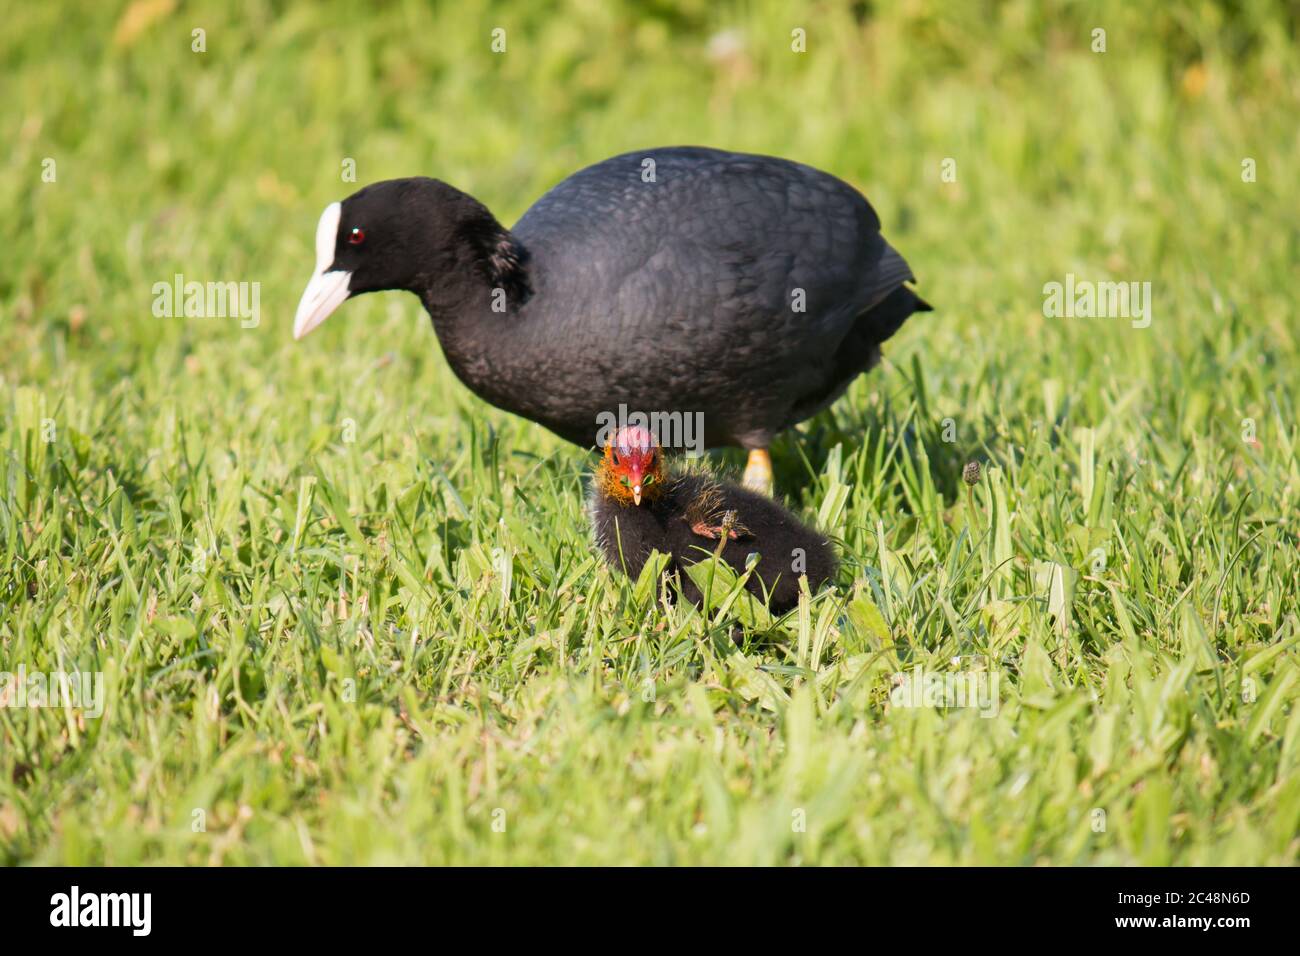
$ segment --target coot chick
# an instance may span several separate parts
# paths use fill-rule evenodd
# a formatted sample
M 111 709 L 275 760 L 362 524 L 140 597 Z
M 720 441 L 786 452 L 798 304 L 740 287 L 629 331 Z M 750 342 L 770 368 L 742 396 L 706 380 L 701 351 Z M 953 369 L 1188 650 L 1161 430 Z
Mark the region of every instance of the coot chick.
M 317 226 L 315 270 L 294 316 L 295 339 L 314 329 L 351 296 L 383 290 L 408 290 L 422 299 L 453 372 L 478 396 L 586 448 L 598 444 L 602 424 L 623 405 L 632 413 L 702 414 L 705 446 L 738 445 L 750 451 L 745 484 L 771 493 L 771 467 L 767 449 L 775 434 L 825 409 L 880 358 L 880 347 L 912 313 L 931 308 L 904 284 L 915 280 L 907 263 L 881 236 L 878 216 L 860 192 L 825 172 L 783 159 L 693 147 L 671 147 L 624 154 L 574 173 L 545 194 L 508 230 L 476 199 L 437 179 L 413 178 L 377 182 L 326 208 Z
M 670 557 L 667 573 L 677 572 L 684 596 L 699 606 L 703 596 L 684 568 L 711 557 L 721 544 L 720 558 L 739 574 L 744 572 L 750 555 L 758 554 L 758 561 L 745 587 L 779 615 L 798 603 L 800 574 L 807 574 L 810 590 L 818 590 L 835 572 L 837 562 L 831 546 L 822 535 L 802 524 L 791 512 L 765 496 L 703 474 L 669 475 L 661 449 L 647 430 L 633 426 L 619 431 L 606 447 L 592 483 L 590 513 L 597 543 L 612 566 L 636 578 L 655 549 Z

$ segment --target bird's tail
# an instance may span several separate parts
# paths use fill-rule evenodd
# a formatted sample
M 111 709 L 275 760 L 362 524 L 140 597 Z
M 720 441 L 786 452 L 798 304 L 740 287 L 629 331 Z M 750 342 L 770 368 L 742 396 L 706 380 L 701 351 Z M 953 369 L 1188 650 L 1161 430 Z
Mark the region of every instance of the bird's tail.
M 903 283 L 915 283 L 916 279 L 909 265 L 898 251 L 886 243 L 884 251 L 877 265 L 873 280 L 875 287 L 880 290 L 868 313 L 875 319 L 876 313 L 883 310 L 891 316 L 897 312 L 895 325 L 882 327 L 879 342 L 893 334 L 911 313 L 933 311 L 933 307 L 910 289 L 905 287 Z M 906 294 L 900 296 L 900 289 Z
M 876 266 L 872 279 L 873 286 L 879 290 L 890 290 L 905 282 L 915 282 L 915 278 L 909 265 L 899 252 L 886 242 L 885 248 Z
M 873 308 L 863 315 L 860 321 L 867 323 L 870 333 L 877 343 L 883 342 L 892 336 L 913 313 L 933 311 L 933 307 L 906 285 L 899 285 Z

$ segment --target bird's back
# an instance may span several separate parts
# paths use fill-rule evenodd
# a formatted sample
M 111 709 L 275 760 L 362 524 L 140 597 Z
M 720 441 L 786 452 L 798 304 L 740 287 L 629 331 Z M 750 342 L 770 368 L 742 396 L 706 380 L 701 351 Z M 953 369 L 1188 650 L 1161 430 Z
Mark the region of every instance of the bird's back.
M 687 322 L 712 308 L 729 314 L 737 324 L 747 309 L 811 332 L 838 313 L 866 309 L 890 290 L 875 288 L 874 276 L 887 249 L 876 213 L 858 191 L 825 172 L 784 159 L 693 147 L 670 147 L 620 155 L 576 172 L 541 197 L 512 230 L 538 262 L 540 279 L 556 297 L 591 296 L 599 290 L 611 324 L 638 323 L 676 313 Z M 806 311 L 791 309 L 791 291 L 802 289 Z M 895 285 L 906 277 L 889 268 L 881 278 Z
M 721 523 L 729 513 L 737 536 L 728 538 L 720 557 L 738 572 L 743 571 L 751 556 L 757 554 L 758 562 L 747 586 L 757 597 L 768 591 L 773 610 L 780 612 L 794 606 L 799 598 L 798 578 L 806 574 L 813 592 L 834 576 L 837 564 L 834 552 L 825 536 L 804 524 L 793 512 L 771 499 L 729 482 L 722 482 L 703 474 L 684 474 L 673 480 L 671 493 L 675 499 L 675 511 L 690 511 L 692 503 L 707 497 L 714 521 Z M 718 541 L 702 537 L 693 531 L 689 520 L 668 524 L 674 557 L 687 565 L 706 559 L 715 551 Z
M 533 416 L 583 444 L 592 440 L 581 432 L 600 410 L 614 410 L 622 402 L 635 411 L 703 412 L 707 444 L 758 444 L 836 394 L 875 358 L 850 335 L 857 321 L 912 276 L 905 262 L 883 239 L 874 209 L 855 189 L 827 173 L 783 159 L 693 147 L 673 147 L 621 155 L 574 173 L 539 199 L 512 230 L 527 252 L 534 295 L 519 312 L 518 344 L 550 371 L 555 386 L 532 398 L 541 405 Z

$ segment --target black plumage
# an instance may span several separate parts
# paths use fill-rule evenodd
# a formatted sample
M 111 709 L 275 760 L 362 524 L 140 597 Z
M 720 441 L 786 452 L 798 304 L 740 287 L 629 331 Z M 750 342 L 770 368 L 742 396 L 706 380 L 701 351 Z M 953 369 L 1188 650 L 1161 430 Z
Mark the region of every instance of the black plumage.
M 667 573 L 677 573 L 684 596 L 698 606 L 704 598 L 684 567 L 710 558 L 724 539 L 720 559 L 742 574 L 751 555 L 759 557 L 745 588 L 778 615 L 798 605 L 800 574 L 806 574 L 813 593 L 834 576 L 837 564 L 833 549 L 824 536 L 800 522 L 789 510 L 765 496 L 703 474 L 687 473 L 667 480 L 662 494 L 637 505 L 604 492 L 601 481 L 594 482 L 589 507 L 596 542 L 610 564 L 634 578 L 639 576 L 653 550 L 670 556 Z M 709 534 L 700 534 L 699 528 L 709 528 Z
M 584 447 L 595 444 L 601 418 L 622 405 L 633 411 L 703 413 L 704 443 L 762 449 L 776 433 L 829 406 L 858 374 L 876 364 L 880 346 L 914 312 L 930 308 L 904 284 L 913 278 L 907 263 L 882 237 L 876 212 L 856 190 L 823 171 L 781 159 L 688 146 L 627 153 L 579 171 L 544 194 L 509 231 L 480 202 L 440 181 L 421 178 L 377 182 L 327 210 L 318 229 L 317 272 L 299 307 L 294 334 L 305 334 L 349 296 L 386 289 L 406 289 L 421 297 L 452 369 L 469 388 L 493 404 L 529 419 Z

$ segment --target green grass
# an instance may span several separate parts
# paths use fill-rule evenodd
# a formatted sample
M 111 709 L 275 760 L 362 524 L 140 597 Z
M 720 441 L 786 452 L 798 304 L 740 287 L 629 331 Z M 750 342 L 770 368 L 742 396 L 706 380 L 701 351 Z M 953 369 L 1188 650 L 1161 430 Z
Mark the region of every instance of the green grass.
M 0 210 L 7 225 L 0 307 L 0 669 L 103 671 L 108 707 L 97 721 L 58 709 L 0 709 L 0 861 L 7 863 L 263 863 L 1292 864 L 1300 851 L 1297 460 L 1300 56 L 1284 4 L 990 4 L 877 3 L 861 23 L 848 5 L 652 3 L 576 1 L 548 13 L 528 4 L 286 4 L 136 3 L 134 20 L 112 4 L 3 4 Z M 453 379 L 414 297 L 391 294 L 353 301 L 303 344 L 289 336 L 320 208 L 357 187 L 339 180 L 343 159 L 356 159 L 358 182 L 429 173 L 472 192 L 510 223 L 546 188 L 579 166 L 631 148 L 682 142 L 780 154 L 830 170 L 865 190 L 935 306 L 889 342 L 884 366 L 774 449 L 780 493 L 842 542 L 839 584 L 782 621 L 748 627 L 735 647 L 726 614 L 656 606 L 649 586 L 616 578 L 593 555 L 582 513 L 586 454 L 477 400 Z M 1152 282 L 1153 320 L 1044 318 L 1042 285 L 1065 277 Z M 152 316 L 152 283 L 186 278 L 261 282 L 261 323 Z M 892 676 L 975 667 L 999 677 L 998 713 L 892 706 Z M 969 502 L 960 471 L 972 459 L 985 468 Z M 807 30 L 808 53 L 790 52 L 792 28 Z M 496 26 L 508 30 L 504 56 L 488 48 Z M 1107 52 L 1091 52 L 1092 28 L 1107 28 Z M 191 52 L 193 28 L 206 29 L 207 53 Z

